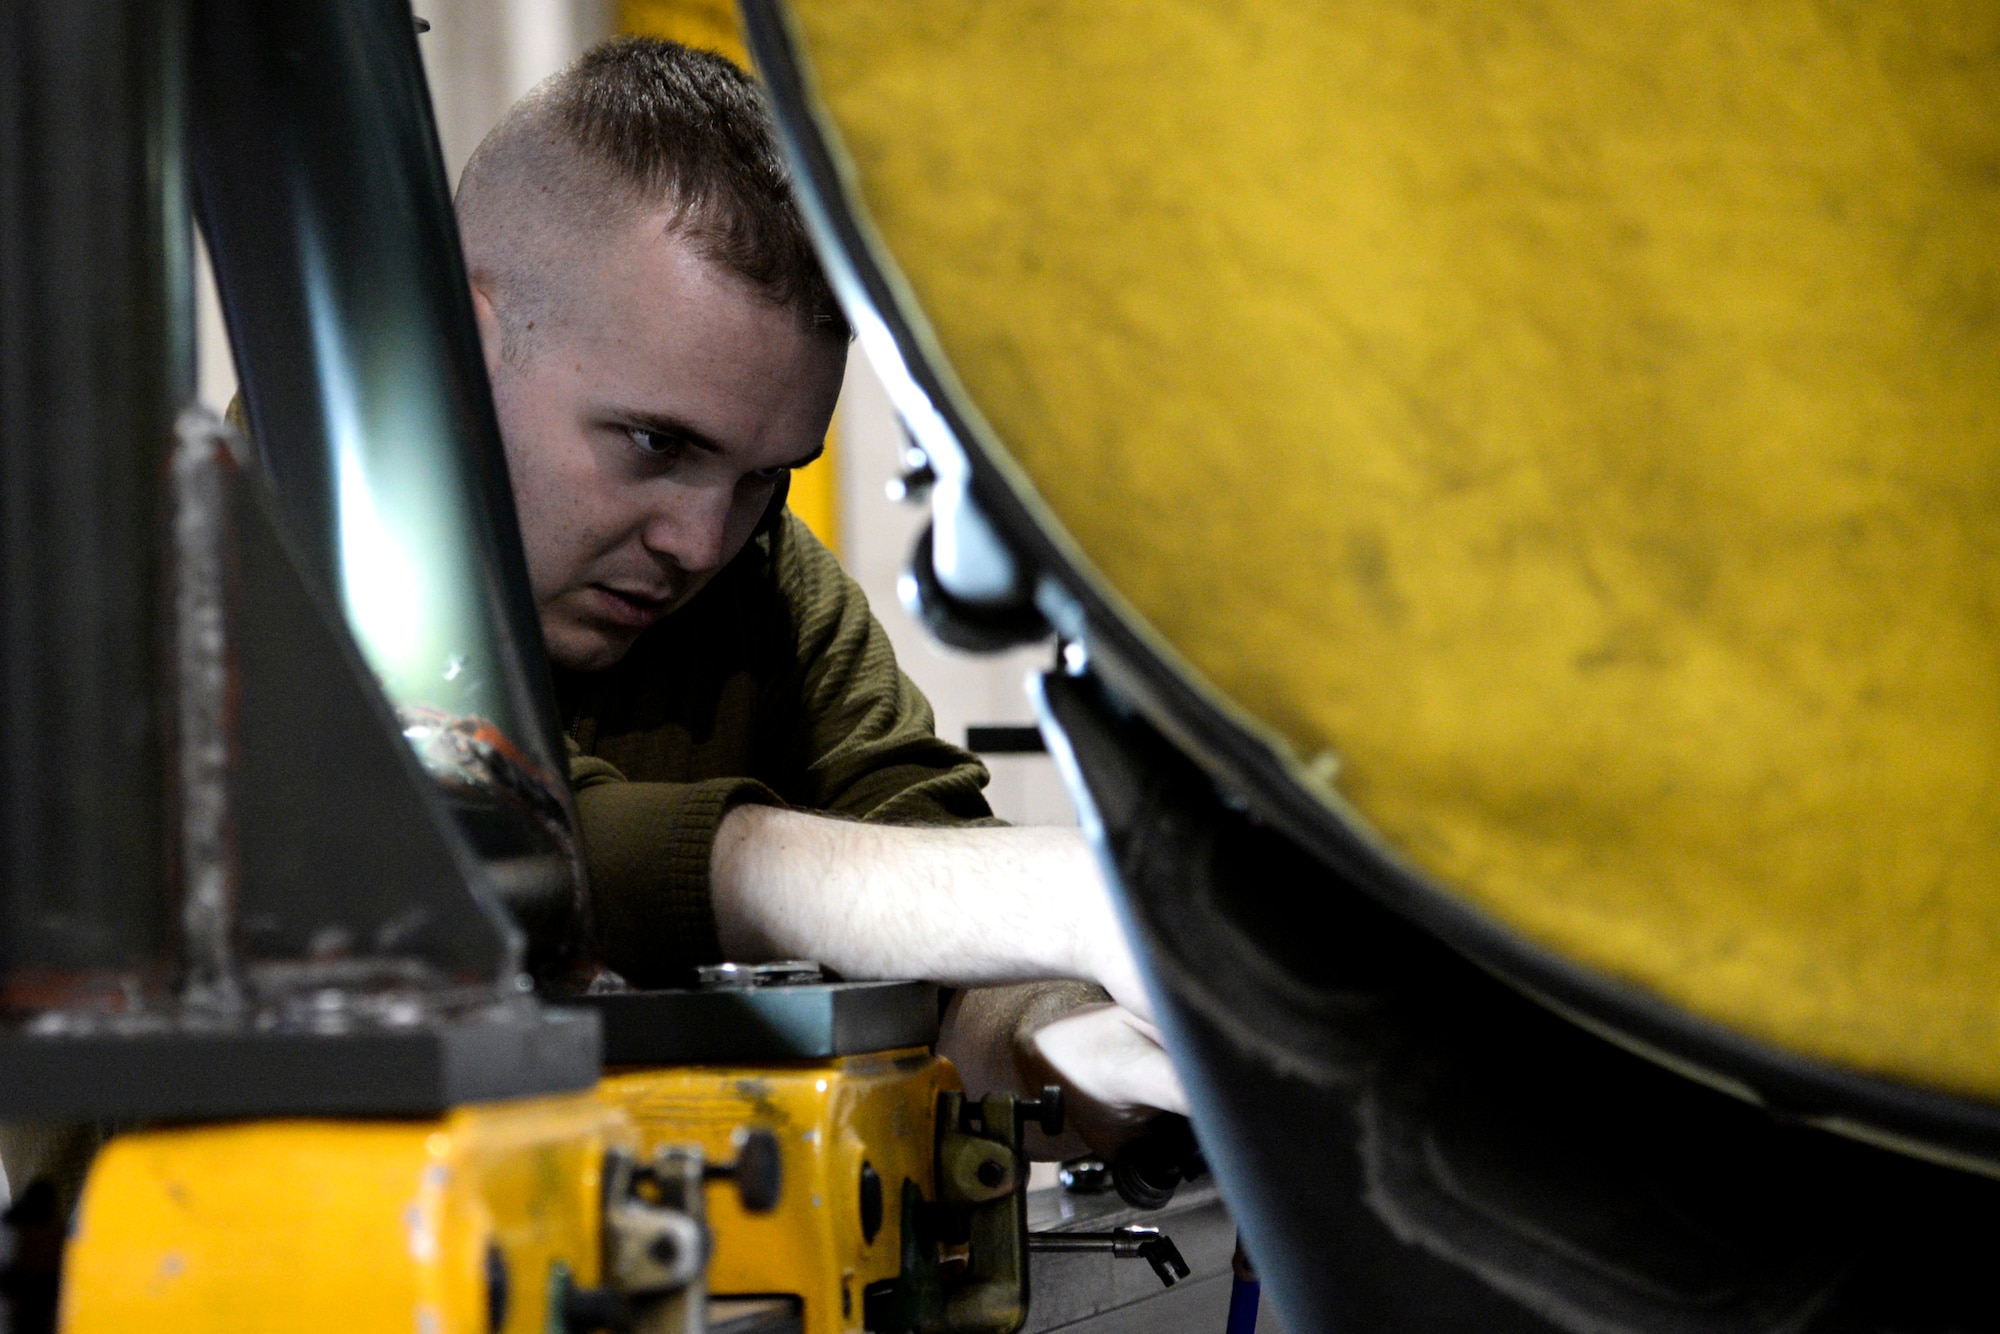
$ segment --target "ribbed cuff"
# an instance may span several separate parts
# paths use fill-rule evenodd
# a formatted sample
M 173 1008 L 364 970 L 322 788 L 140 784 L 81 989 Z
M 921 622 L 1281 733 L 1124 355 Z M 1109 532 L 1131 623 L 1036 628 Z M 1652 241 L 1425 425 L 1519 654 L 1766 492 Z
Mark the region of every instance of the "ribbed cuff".
M 739 804 L 786 805 L 771 789 L 751 778 L 728 778 L 689 783 L 601 782 L 578 789 L 577 800 L 589 872 L 596 933 L 603 962 L 638 987 L 683 985 L 694 965 L 719 961 L 721 952 L 710 887 L 710 865 L 717 828 L 728 812 Z

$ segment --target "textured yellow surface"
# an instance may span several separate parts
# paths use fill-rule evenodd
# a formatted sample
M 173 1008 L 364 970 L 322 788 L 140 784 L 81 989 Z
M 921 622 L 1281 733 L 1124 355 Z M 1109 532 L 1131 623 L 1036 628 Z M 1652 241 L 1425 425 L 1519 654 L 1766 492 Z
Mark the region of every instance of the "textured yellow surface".
M 734 0 L 618 0 L 618 27 L 622 33 L 667 38 L 698 49 L 718 52 L 746 69 L 751 65 Z
M 630 1115 L 645 1148 L 668 1143 L 698 1144 L 714 1162 L 734 1157 L 733 1134 L 745 1125 L 769 1129 L 780 1141 L 782 1189 L 777 1207 L 767 1215 L 748 1215 L 727 1183 L 712 1186 L 706 1199 L 715 1243 L 708 1286 L 716 1294 L 789 1293 L 802 1298 L 802 1334 L 861 1334 L 867 1285 L 900 1274 L 901 1182 L 913 1179 L 927 1198 L 935 1198 L 934 1165 L 938 1092 L 961 1087 L 953 1064 L 920 1048 L 812 1062 L 756 1067 L 690 1066 L 613 1072 L 600 1085 L 601 1096 Z M 883 1223 L 871 1243 L 861 1228 L 860 1176 L 863 1163 L 873 1166 L 882 1184 Z
M 508 1302 L 502 1334 L 543 1334 L 548 1327 L 550 1267 L 562 1261 L 581 1285 L 598 1282 L 603 1157 L 608 1146 L 631 1144 L 632 1127 L 591 1093 L 461 1108 L 433 1121 L 274 1121 L 142 1131 L 113 1138 L 91 1170 L 64 1263 L 61 1327 L 68 1334 L 148 1334 L 197 1330 L 220 1334 L 404 1331 L 420 1334 L 490 1334 L 486 1248 L 497 1246 L 508 1266 Z
M 1989 3 L 1660 0 L 1242 3 L 801 0 L 794 13 L 870 214 L 967 388 L 1070 536 L 1200 679 L 1258 721 L 1410 863 L 1525 936 L 1743 1033 L 1854 1069 L 2000 1098 L 2000 7 Z

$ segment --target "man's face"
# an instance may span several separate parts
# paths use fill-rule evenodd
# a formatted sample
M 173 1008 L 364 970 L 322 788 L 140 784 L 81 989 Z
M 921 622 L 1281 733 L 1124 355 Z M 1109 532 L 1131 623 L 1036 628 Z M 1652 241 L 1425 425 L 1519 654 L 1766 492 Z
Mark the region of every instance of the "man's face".
M 845 367 L 842 340 L 805 330 L 796 314 L 762 299 L 742 279 L 703 260 L 653 218 L 573 274 L 561 328 L 527 331 L 521 358 L 502 358 L 497 316 L 485 292 L 474 293 L 537 606 L 550 656 L 561 667 L 590 672 L 616 664 L 642 631 L 689 600 L 748 543 L 784 472 L 810 461 L 821 450 Z

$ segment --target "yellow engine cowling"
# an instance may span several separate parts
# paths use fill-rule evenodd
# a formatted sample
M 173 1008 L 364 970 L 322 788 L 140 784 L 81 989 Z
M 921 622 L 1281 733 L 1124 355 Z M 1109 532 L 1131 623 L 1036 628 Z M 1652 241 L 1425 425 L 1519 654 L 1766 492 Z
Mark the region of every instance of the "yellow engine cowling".
M 917 7 L 792 0 L 797 56 L 854 215 L 964 420 L 1027 517 L 1166 672 L 1326 827 L 1371 843 L 1382 871 L 1434 888 L 1442 907 L 1719 1032 L 1831 1070 L 1988 1103 L 1999 1100 L 2000 624 L 1990 609 L 2000 578 L 2000 305 L 2000 10 L 1990 4 L 1519 0 L 1481 5 L 938 2 Z

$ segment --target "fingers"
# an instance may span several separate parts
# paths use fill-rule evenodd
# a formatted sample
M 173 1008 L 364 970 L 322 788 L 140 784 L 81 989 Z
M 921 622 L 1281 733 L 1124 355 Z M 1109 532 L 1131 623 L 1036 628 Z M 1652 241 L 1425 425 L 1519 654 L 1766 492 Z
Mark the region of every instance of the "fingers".
M 938 1050 L 953 1060 L 972 1094 L 1004 1090 L 1028 1094 L 1052 1082 L 1065 1088 L 1067 1132 L 1051 1140 L 1031 1126 L 1025 1143 L 1032 1157 L 1063 1159 L 1089 1152 L 1112 1156 L 1160 1111 L 1186 1112 L 1187 1099 L 1152 1022 L 1105 1000 L 1102 989 L 1073 982 L 1043 982 L 958 992 L 944 1018 Z
M 1120 1006 L 1110 1005 L 1076 1011 L 1037 1030 L 1032 1041 L 1040 1057 L 1059 1077 L 1078 1116 L 1080 1128 L 1094 1118 L 1107 1123 L 1130 1124 L 1141 1122 L 1159 1111 L 1187 1112 L 1187 1097 L 1153 1026 Z

